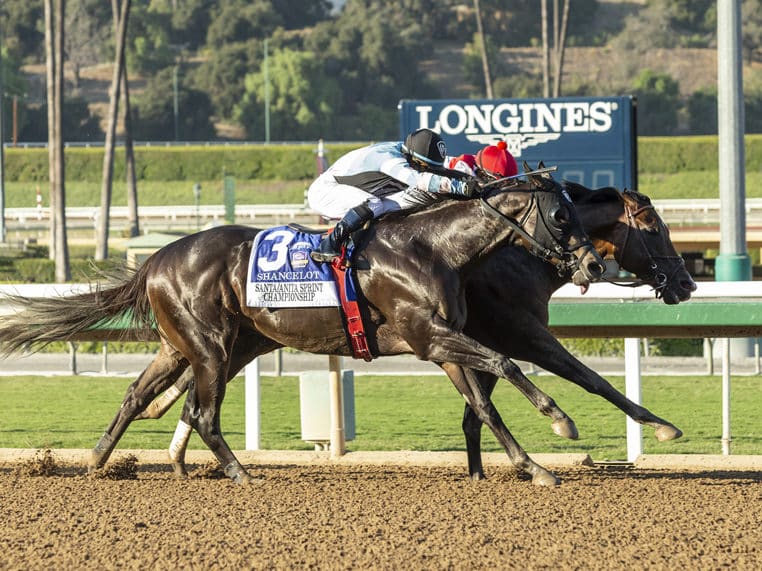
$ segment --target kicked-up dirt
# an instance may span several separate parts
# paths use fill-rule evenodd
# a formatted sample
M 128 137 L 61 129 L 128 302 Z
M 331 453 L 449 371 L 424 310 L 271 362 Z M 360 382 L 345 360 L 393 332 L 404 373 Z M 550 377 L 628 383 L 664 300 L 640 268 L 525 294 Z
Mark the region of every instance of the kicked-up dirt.
M 214 466 L 194 466 L 189 480 L 176 480 L 164 465 L 137 463 L 131 457 L 96 476 L 86 475 L 83 467 L 61 466 L 45 456 L 32 465 L 0 464 L 0 569 L 546 569 L 758 569 L 762 567 L 762 471 L 654 471 L 618 466 L 575 467 L 554 470 L 563 479 L 559 488 L 535 488 L 528 479 L 505 467 L 490 468 L 486 481 L 470 482 L 464 466 L 251 465 L 250 473 L 262 476 L 256 484 L 240 486 L 226 480 Z

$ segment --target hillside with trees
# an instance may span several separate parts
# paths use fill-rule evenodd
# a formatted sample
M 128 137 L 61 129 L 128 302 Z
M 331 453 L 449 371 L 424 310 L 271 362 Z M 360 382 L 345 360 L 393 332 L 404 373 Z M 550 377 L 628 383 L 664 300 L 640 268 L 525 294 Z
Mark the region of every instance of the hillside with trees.
M 547 2 L 547 41 L 544 45 L 540 2 L 533 0 L 463 2 L 454 0 L 347 0 L 339 10 L 328 0 L 132 0 L 129 16 L 126 57 L 131 93 L 132 136 L 136 140 L 210 140 L 219 139 L 270 140 L 365 140 L 397 137 L 397 102 L 404 98 L 482 98 L 491 92 L 494 97 L 535 97 L 544 96 L 543 45 L 549 46 L 551 84 L 560 66 L 559 95 L 612 95 L 628 93 L 638 95 L 640 135 L 716 133 L 715 1 L 578 0 L 569 4 L 567 27 L 563 27 L 565 1 Z M 95 0 L 67 0 L 66 13 L 64 140 L 69 141 L 103 141 L 115 47 L 111 3 Z M 6 139 L 32 143 L 47 140 L 42 0 L 5 0 L 0 7 L 0 33 L 6 102 L 4 115 Z M 758 58 L 762 37 L 762 0 L 744 0 L 745 89 L 747 132 L 762 132 L 762 64 Z M 478 31 L 478 13 L 481 17 L 484 42 Z

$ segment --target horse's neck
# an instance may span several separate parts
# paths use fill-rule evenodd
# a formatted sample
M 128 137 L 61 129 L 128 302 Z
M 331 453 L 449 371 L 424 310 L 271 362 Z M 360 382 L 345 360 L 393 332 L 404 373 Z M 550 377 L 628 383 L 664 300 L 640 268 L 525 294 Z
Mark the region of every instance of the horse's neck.
M 624 245 L 623 241 L 627 233 L 626 228 L 627 221 L 623 219 L 623 203 L 614 197 L 603 201 L 589 202 L 575 202 L 576 210 L 583 227 L 601 256 L 612 255 L 620 262 L 621 252 Z
M 468 274 L 485 259 L 500 247 L 507 244 L 512 236 L 512 230 L 501 221 L 484 213 L 479 199 L 464 201 L 449 201 L 436 209 L 414 213 L 401 221 L 403 227 L 389 228 L 392 233 L 403 236 L 414 236 L 418 244 L 424 244 L 430 248 L 431 255 L 438 257 L 450 268 L 462 274 Z

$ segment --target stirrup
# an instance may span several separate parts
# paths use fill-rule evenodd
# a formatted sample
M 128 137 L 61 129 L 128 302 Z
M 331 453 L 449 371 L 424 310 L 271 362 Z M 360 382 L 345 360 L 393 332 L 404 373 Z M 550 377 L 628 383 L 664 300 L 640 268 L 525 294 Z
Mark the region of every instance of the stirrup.
M 314 261 L 322 263 L 330 263 L 336 258 L 341 256 L 341 253 L 332 252 L 330 251 L 326 252 L 315 249 L 310 252 L 310 256 Z
M 311 258 L 316 262 L 329 263 L 337 257 L 341 256 L 341 248 L 334 248 L 331 239 L 330 235 L 324 238 L 310 253 Z

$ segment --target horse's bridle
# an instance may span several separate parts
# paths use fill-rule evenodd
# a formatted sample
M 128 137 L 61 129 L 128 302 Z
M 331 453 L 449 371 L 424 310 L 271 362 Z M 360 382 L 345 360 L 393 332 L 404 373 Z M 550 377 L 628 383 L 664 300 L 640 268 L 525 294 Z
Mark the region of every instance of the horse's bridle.
M 652 254 L 641 233 L 637 232 L 636 234 L 644 251 L 648 254 L 650 277 L 654 283 L 653 287 L 657 299 L 661 298 L 672 277 L 684 266 L 685 262 L 681 256 L 664 256 Z M 655 211 L 655 207 L 650 203 L 633 210 L 623 197 L 624 211 L 628 221 L 626 234 L 621 249 L 623 266 L 626 253 L 626 248 L 632 229 L 637 227 L 637 217 L 642 213 L 648 211 Z M 638 287 L 642 285 L 652 285 L 647 279 L 639 278 L 632 282 L 618 282 L 604 277 L 603 280 L 621 287 Z M 657 260 L 679 260 L 672 273 L 668 275 L 659 269 Z M 625 195 L 632 192 L 626 189 L 621 193 Z
M 531 198 L 530 203 L 523 217 L 518 222 L 505 215 L 488 203 L 484 195 L 479 196 L 483 212 L 498 219 L 527 241 L 530 245 L 530 249 L 533 254 L 554 265 L 557 269 L 560 276 L 572 273 L 578 269 L 581 258 L 575 255 L 576 250 L 583 249 L 590 251 L 595 248 L 588 239 L 570 249 L 562 244 L 559 238 L 550 228 L 544 216 L 545 212 L 540 206 L 537 193 L 551 193 L 556 191 L 543 188 L 538 188 L 529 191 Z M 530 234 L 522 227 L 535 208 L 538 212 L 538 217 L 542 224 L 537 224 L 536 229 L 542 227 L 552 243 L 550 248 L 541 243 L 536 237 Z M 570 208 L 574 208 L 570 201 Z

